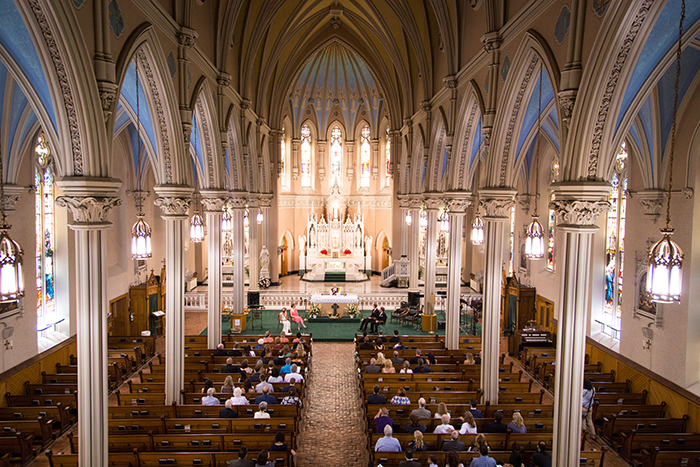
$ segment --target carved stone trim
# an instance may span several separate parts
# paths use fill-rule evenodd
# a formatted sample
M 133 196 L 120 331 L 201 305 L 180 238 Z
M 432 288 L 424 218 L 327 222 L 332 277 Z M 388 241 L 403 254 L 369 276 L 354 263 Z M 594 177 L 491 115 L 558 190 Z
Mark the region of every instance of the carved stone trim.
M 61 196 L 56 199 L 56 204 L 61 207 L 67 207 L 73 216 L 73 223 L 78 224 L 110 224 L 107 219 L 109 211 L 114 207 L 122 204 L 122 199 L 115 197 L 91 197 L 69 196 Z
M 426 210 L 435 210 L 435 211 L 439 209 L 440 204 L 442 204 L 442 200 L 440 198 L 434 197 L 427 197 L 423 199 L 426 207 Z
M 21 195 L 17 194 L 5 194 L 4 199 L 4 209 L 8 215 L 15 212 L 15 206 L 21 197 Z
M 225 198 L 215 197 L 202 197 L 201 203 L 204 207 L 204 210 L 210 212 L 219 212 L 223 211 L 223 208 L 227 201 Z
M 588 178 L 592 180 L 596 179 L 598 168 L 599 153 L 601 148 L 602 135 L 605 127 L 613 95 L 616 89 L 623 68 L 629 55 L 632 46 L 648 14 L 650 8 L 655 0 L 644 0 L 641 4 L 624 40 L 623 41 L 615 61 L 609 74 L 607 80 L 604 93 L 600 100 L 600 106 L 595 120 L 595 124 L 593 132 L 593 138 L 588 160 Z
M 459 197 L 455 198 L 447 198 L 446 203 L 448 210 L 448 214 L 464 214 L 469 206 L 471 206 L 472 200 L 468 197 Z
M 470 153 L 469 148 L 472 141 L 472 129 L 478 107 L 477 103 L 474 102 L 471 108 L 463 138 L 458 171 L 458 177 L 456 186 L 461 189 L 468 189 L 465 185 L 466 181 L 464 176 L 467 163 L 469 160 Z
M 635 197 L 639 197 L 639 203 L 645 211 L 645 216 L 651 219 L 652 223 L 656 223 L 661 214 L 664 204 L 664 193 L 660 191 L 646 191 L 635 194 Z
M 106 122 L 113 112 L 113 106 L 116 101 L 117 97 L 117 86 L 113 83 L 103 81 L 98 83 L 99 93 L 103 114 L 104 121 Z
M 35 16 L 49 51 L 56 73 L 61 90 L 71 138 L 71 145 L 73 156 L 73 175 L 83 175 L 83 158 L 81 140 L 76 107 L 67 75 L 64 63 L 47 19 L 37 0 L 29 0 L 30 6 Z
M 577 91 L 575 90 L 567 90 L 565 91 L 561 91 L 558 95 L 559 107 L 561 111 L 561 117 L 567 128 L 569 128 L 575 102 Z
M 230 74 L 221 72 L 217 77 L 217 84 L 224 87 L 229 86 L 232 77 Z
M 498 217 L 505 218 L 509 217 L 512 208 L 514 204 L 514 200 L 511 198 L 480 198 L 480 206 L 486 217 Z
M 597 201 L 565 200 L 555 200 L 550 202 L 549 207 L 555 211 L 557 220 L 557 225 L 588 226 L 594 226 L 600 214 L 609 212 L 611 206 L 610 202 L 601 200 Z
M 261 194 L 259 198 L 259 206 L 262 208 L 267 208 L 271 207 L 273 197 L 275 197 L 271 194 Z
M 207 166 L 208 182 L 210 187 L 215 187 L 214 176 L 213 161 L 215 157 L 211 142 L 212 139 L 208 120 L 206 117 L 206 113 L 201 99 L 199 99 L 196 105 L 196 109 L 199 115 L 199 120 L 198 122 L 202 133 L 201 137 L 204 143 L 206 153 L 205 154 L 207 161 Z
M 187 215 L 191 200 L 187 198 L 171 197 L 159 197 L 153 202 L 156 206 L 160 207 L 164 215 L 174 216 L 178 215 L 182 216 Z
M 516 196 L 516 200 L 518 204 L 525 213 L 529 213 L 532 201 L 535 197 L 534 195 L 526 194 L 520 194 Z
M 180 30 L 176 35 L 179 45 L 180 45 L 188 49 L 192 48 L 195 44 L 195 41 L 199 34 L 193 29 L 182 26 Z
M 245 209 L 246 206 L 248 201 L 247 197 L 239 196 L 235 196 L 228 199 L 227 204 L 231 209 Z

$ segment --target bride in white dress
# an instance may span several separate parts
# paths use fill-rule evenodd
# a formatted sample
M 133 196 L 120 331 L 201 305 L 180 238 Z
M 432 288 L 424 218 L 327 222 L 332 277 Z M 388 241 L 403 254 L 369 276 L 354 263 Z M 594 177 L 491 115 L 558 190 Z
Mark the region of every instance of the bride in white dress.
M 283 333 L 288 335 L 291 334 L 290 323 L 290 322 L 287 317 L 287 309 L 283 308 L 278 315 L 278 319 L 279 321 L 283 326 Z

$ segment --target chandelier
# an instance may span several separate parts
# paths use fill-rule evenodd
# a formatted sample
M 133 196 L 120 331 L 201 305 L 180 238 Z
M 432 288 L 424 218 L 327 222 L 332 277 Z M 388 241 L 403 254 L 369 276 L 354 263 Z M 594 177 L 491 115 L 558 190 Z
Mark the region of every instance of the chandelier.
M 9 232 L 11 227 L 6 221 L 4 188 L 5 182 L 3 171 L 2 154 L 0 154 L 0 213 L 2 218 L 2 222 L 0 226 L 0 302 L 11 301 L 15 301 L 24 296 L 24 281 L 22 265 L 23 252 L 19 244 L 10 237 Z
M 481 155 L 478 155 L 474 181 L 475 195 L 475 203 L 476 207 L 474 219 L 472 223 L 471 241 L 473 245 L 482 245 L 484 241 L 484 222 L 479 213 L 480 207 L 478 187 L 479 187 L 481 159 Z M 477 154 L 483 150 L 483 128 L 479 135 L 479 146 Z
M 256 220 L 257 224 L 262 224 L 262 223 L 264 219 L 263 213 L 260 207 L 259 206 L 258 211 L 256 216 Z
M 222 232 L 228 233 L 232 231 L 232 220 L 230 212 L 226 209 L 225 209 L 223 213 L 221 227 Z
M 428 219 L 427 212 L 425 211 L 421 211 L 420 217 L 419 224 L 421 228 L 427 228 L 428 224 Z
M 541 64 L 541 69 L 539 83 L 538 108 L 537 126 L 536 135 L 537 139 L 536 143 L 535 162 L 534 166 L 536 175 L 535 180 L 535 205 L 532 220 L 525 233 L 525 257 L 532 259 L 540 259 L 544 257 L 544 230 L 538 219 L 539 180 L 539 156 L 541 116 L 542 83 L 543 79 L 543 64 Z
M 449 218 L 447 212 L 447 208 L 445 208 L 441 214 L 438 220 L 440 226 L 441 232 L 445 233 L 449 232 Z
M 682 0 L 680 21 L 676 54 L 676 69 L 674 103 L 671 133 L 671 140 L 669 164 L 669 177 L 666 212 L 666 222 L 664 228 L 660 229 L 663 238 L 652 246 L 648 255 L 648 263 L 646 289 L 649 298 L 653 301 L 663 303 L 679 303 L 682 289 L 682 274 L 683 252 L 679 245 L 670 238 L 674 231 L 670 224 L 670 213 L 672 193 L 673 171 L 679 88 L 679 83 L 681 68 L 681 42 L 683 31 L 683 23 L 685 16 L 685 0 Z
M 408 210 L 405 219 L 406 224 L 409 226 L 412 224 L 412 216 L 410 210 Z
M 134 198 L 137 211 L 137 221 L 132 227 L 132 259 L 143 260 L 152 256 L 151 237 L 152 232 L 150 227 L 144 219 L 144 215 L 142 207 L 144 198 L 144 194 L 142 190 L 142 167 L 141 162 L 140 107 L 139 84 L 138 61 L 134 59 L 135 67 L 136 103 L 137 129 L 137 165 L 136 169 L 137 179 L 137 186 L 134 194 Z
M 244 214 L 243 224 L 246 229 L 249 225 L 249 220 L 248 211 L 246 210 Z

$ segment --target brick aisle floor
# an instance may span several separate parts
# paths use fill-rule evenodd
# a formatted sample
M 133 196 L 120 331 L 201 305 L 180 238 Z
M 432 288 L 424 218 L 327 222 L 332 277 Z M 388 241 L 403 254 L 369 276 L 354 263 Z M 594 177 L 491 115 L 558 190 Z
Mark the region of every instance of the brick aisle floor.
M 352 343 L 313 343 L 312 372 L 306 384 L 306 406 L 302 415 L 300 435 L 298 439 L 297 460 L 297 467 L 318 466 L 337 466 L 366 467 L 368 458 L 366 446 L 366 434 L 363 427 L 362 405 L 355 367 Z

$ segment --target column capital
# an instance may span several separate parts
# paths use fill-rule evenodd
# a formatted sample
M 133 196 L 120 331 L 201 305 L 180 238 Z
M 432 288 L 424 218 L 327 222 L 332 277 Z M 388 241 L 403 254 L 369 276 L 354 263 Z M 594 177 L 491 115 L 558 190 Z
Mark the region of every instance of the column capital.
M 484 50 L 487 52 L 491 52 L 500 49 L 502 42 L 499 31 L 494 31 L 488 33 L 481 37 L 481 41 L 484 46 Z
M 645 216 L 651 219 L 652 223 L 656 223 L 661 214 L 664 204 L 664 199 L 665 193 L 660 190 L 646 190 L 634 194 L 639 198 L 639 203 L 643 208 Z
M 435 194 L 431 195 L 427 195 L 423 200 L 425 204 L 427 211 L 437 211 L 440 205 L 443 201 L 441 197 L 439 197 L 443 194 Z
M 3 200 L 4 204 L 4 208 L 7 214 L 11 214 L 15 212 L 15 206 L 21 197 L 22 193 L 29 190 L 25 187 L 16 185 L 5 185 L 4 188 L 5 195 Z
M 245 209 L 246 205 L 247 205 L 248 199 L 244 193 L 239 193 L 241 194 L 233 195 L 228 198 L 227 205 L 232 209 Z
M 423 198 L 419 195 L 410 195 L 408 198 L 408 206 L 412 209 L 421 209 L 423 202 Z
M 204 207 L 205 211 L 216 212 L 222 212 L 227 200 L 227 192 L 222 190 L 201 190 L 201 202 Z
M 261 208 L 267 208 L 271 207 L 272 201 L 272 200 L 274 196 L 273 194 L 261 194 L 259 198 L 259 204 Z
M 484 207 L 486 217 L 495 217 L 506 218 L 510 216 L 510 211 L 514 204 L 514 198 L 517 192 L 511 189 L 495 188 L 480 189 L 480 205 Z
M 399 202 L 399 207 L 404 208 L 409 208 L 409 200 L 407 195 L 397 195 L 397 198 Z
M 448 214 L 452 213 L 455 214 L 464 214 L 467 208 L 472 204 L 471 193 L 469 192 L 451 192 L 446 194 L 446 204 L 448 208 Z
M 153 202 L 156 206 L 160 207 L 164 215 L 169 216 L 186 216 L 191 200 L 190 198 L 170 197 L 159 197 Z
M 108 213 L 113 207 L 121 205 L 122 201 L 119 197 L 69 196 L 61 196 L 56 199 L 56 205 L 68 208 L 73 216 L 73 224 L 79 225 L 94 224 L 101 224 L 107 226 L 112 225 L 108 220 Z
M 555 200 L 549 203 L 550 208 L 556 211 L 557 226 L 594 226 L 600 214 L 609 212 L 611 204 L 607 201 L 611 186 L 605 182 L 560 182 L 552 185 L 555 195 Z

